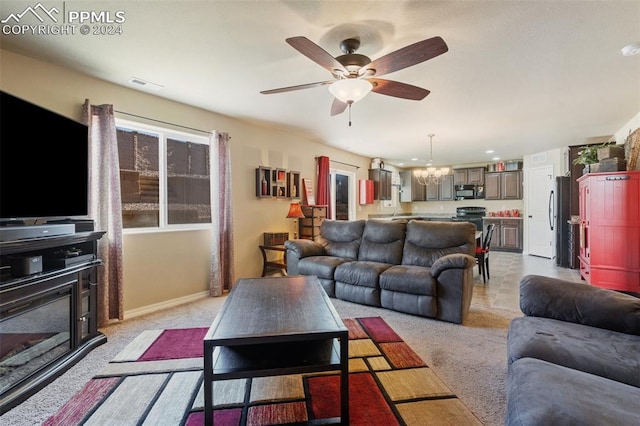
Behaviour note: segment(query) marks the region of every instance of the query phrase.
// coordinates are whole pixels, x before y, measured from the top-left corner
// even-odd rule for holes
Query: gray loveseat
[[[506,425],[640,425],[640,299],[633,296],[580,283],[532,275],[522,278],[520,285],[520,307],[525,316],[513,319],[508,330],[507,350],[508,364]]]
[[[288,275],[316,275],[329,296],[357,303],[386,308],[411,314],[462,324],[468,312],[473,292],[473,268],[475,264],[475,225],[463,222],[450,222],[362,220],[354,221],[324,220],[320,228],[320,235],[314,240],[290,240],[285,242]]]

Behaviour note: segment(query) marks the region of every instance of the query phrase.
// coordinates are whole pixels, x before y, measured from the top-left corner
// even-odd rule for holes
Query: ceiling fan
[[[333,74],[334,80],[324,81],[261,91],[262,94],[272,94],[324,86],[329,86],[329,91],[335,96],[331,109],[331,116],[341,114],[349,106],[363,98],[371,91],[379,94],[412,100],[423,100],[431,91],[413,85],[385,79],[381,79],[377,77],[409,67],[433,58],[448,51],[448,47],[441,37],[433,37],[404,47],[372,61],[369,57],[356,53],[360,45],[360,40],[356,38],[351,38],[344,40],[340,43],[340,48],[343,54],[335,58],[319,46],[305,37],[299,36],[285,39],[287,43],[304,55]]]

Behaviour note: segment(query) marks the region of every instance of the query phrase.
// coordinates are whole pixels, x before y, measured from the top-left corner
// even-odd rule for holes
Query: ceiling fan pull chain
[[[352,103],[350,103],[348,104],[349,112],[348,110],[349,118],[349,127],[351,127],[351,109]]]

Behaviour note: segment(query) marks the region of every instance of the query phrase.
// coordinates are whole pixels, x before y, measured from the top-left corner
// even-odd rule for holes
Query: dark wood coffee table
[[[204,338],[204,384],[205,426],[213,425],[213,381],[218,380],[340,370],[341,374],[340,398],[341,408],[341,418],[331,419],[347,426],[349,422],[348,393],[348,331],[316,277],[308,276],[294,276],[247,279],[241,279],[233,287],[227,299]]]

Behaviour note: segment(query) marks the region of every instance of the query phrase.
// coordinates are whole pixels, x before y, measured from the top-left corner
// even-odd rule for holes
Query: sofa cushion
[[[505,422],[506,426],[571,425],[638,425],[640,417],[640,388],[638,388],[590,374],[531,358],[524,358],[516,361],[511,365],[507,379],[507,410]]]
[[[475,225],[467,222],[434,222],[413,220],[408,223],[403,251],[402,264],[430,267],[439,258],[447,254],[460,253],[475,256]]]
[[[435,296],[423,295],[419,295],[382,289],[380,291],[380,306],[389,309],[414,315],[418,315],[426,317],[436,318],[438,315],[438,301]]]
[[[329,220],[324,220],[320,227],[320,234],[315,240],[322,245],[329,256],[341,257],[353,260],[358,259],[358,253],[366,221],[365,220],[351,221]]]
[[[384,263],[363,261],[353,261],[341,264],[336,269],[334,276],[335,281],[352,285],[376,288],[379,287],[379,275],[393,265]]]
[[[312,256],[301,259],[298,263],[299,273],[303,275],[314,275],[320,278],[333,280],[336,267],[348,261],[347,259],[338,257],[328,256]]]
[[[426,267],[407,265],[397,265],[391,267],[383,272],[380,277],[380,288],[386,290],[394,291],[418,295],[423,295],[436,296],[436,284],[431,274],[431,269]]]
[[[392,264],[401,264],[406,228],[406,222],[399,222],[368,220],[365,226],[359,251],[358,260],[363,261],[369,261]]]
[[[618,381],[640,388],[640,337],[633,335],[552,319],[535,317],[520,317],[512,320],[508,330],[507,352],[508,364],[525,357],[535,358]]]

